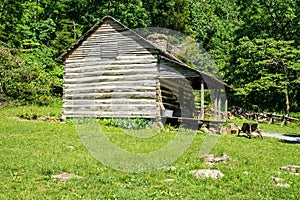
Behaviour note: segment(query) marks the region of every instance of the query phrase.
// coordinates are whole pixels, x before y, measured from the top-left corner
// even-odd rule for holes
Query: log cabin
[[[204,115],[204,90],[222,90],[227,84],[203,72],[195,70],[173,55],[169,53],[127,27],[110,16],[106,16],[97,23],[90,29],[75,43],[62,54],[61,58],[64,62],[63,107],[62,115],[63,119],[76,117],[119,118],[146,118],[160,120],[162,115],[166,115],[167,111],[169,116],[190,118],[201,117],[198,119],[203,119]],[[201,107],[196,117],[196,113],[194,91],[197,90],[201,91]],[[220,105],[221,99],[216,96],[214,105],[220,113]],[[225,111],[227,110],[227,102],[226,100]]]

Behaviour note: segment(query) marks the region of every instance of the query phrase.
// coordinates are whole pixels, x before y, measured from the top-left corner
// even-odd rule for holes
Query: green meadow
[[[45,116],[61,116],[61,105],[59,103],[43,107],[35,106],[11,107],[1,108],[0,116],[0,199],[299,199],[300,177],[278,168],[289,165],[300,165],[300,145],[286,142],[277,139],[264,137],[262,140],[256,137],[248,138],[235,135],[220,135],[216,144],[210,153],[216,155],[226,154],[230,157],[226,163],[218,163],[211,167],[224,173],[224,177],[218,179],[204,178],[196,179],[189,171],[196,169],[209,169],[203,158],[199,157],[199,151],[203,142],[207,136],[206,133],[189,131],[186,134],[194,134],[195,138],[187,150],[174,162],[169,167],[151,172],[137,173],[129,173],[116,170],[103,164],[91,155],[88,149],[84,146],[74,122],[70,121],[63,123],[52,120],[44,121],[30,119]],[[136,152],[148,152],[157,150],[165,145],[176,136],[176,129],[169,127],[164,128],[156,135],[148,139],[129,136],[122,128],[110,126],[104,126],[108,138],[114,143],[127,151]],[[296,124],[284,127],[277,124],[273,125],[263,124],[261,128],[263,132],[289,133],[300,136],[300,127]],[[83,178],[74,178],[66,181],[53,179],[52,176],[63,172],[75,174]],[[278,187],[272,177],[283,178],[282,182],[290,187]],[[27,116],[28,119],[21,119],[16,116]]]

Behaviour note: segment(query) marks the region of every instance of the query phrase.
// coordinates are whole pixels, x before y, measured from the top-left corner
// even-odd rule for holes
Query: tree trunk
[[[289,85],[289,80],[288,75],[289,75],[287,67],[286,67],[283,62],[284,73],[285,75],[285,79],[286,83],[284,87],[285,87],[284,90],[285,96],[286,112],[287,116],[289,116],[290,106],[289,97],[289,93],[288,95],[289,91],[288,89]]]
[[[289,100],[288,89],[288,85],[286,85],[284,90],[285,96],[286,109],[286,113],[289,117],[290,105]]]

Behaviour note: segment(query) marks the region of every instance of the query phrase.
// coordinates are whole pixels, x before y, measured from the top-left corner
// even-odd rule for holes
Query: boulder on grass
[[[194,175],[197,179],[202,178],[212,178],[214,179],[221,178],[225,175],[221,172],[222,171],[216,170],[200,169],[198,170],[191,170],[190,173]]]
[[[75,179],[73,178],[77,179],[84,178],[84,177],[74,174],[64,172],[64,173],[53,175],[51,176],[53,179],[67,181],[65,180]]]

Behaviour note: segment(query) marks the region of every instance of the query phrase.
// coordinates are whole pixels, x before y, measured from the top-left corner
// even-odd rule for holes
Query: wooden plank
[[[126,116],[137,115],[137,117],[144,116],[153,116],[157,115],[157,113],[155,109],[141,110],[128,110],[117,112],[113,110],[105,110],[107,111],[95,110],[88,109],[86,110],[66,110],[64,111],[64,115],[69,114],[69,115],[73,115],[75,114],[81,116],[79,115],[99,116],[99,117],[103,116],[107,117],[122,116]]]
[[[63,115],[68,117],[73,116],[96,116],[103,117],[122,116],[126,117],[135,116],[143,116],[155,118],[159,115],[159,109],[157,103],[156,92],[158,79],[157,56],[158,51],[138,38],[128,31],[121,32],[117,31],[124,29],[112,22],[101,26],[80,45],[65,61],[64,77],[65,81],[64,86]]]
[[[72,90],[64,90],[65,93],[74,94],[86,94],[88,95],[94,93],[109,92],[113,93],[114,92],[150,92],[154,91],[155,88],[127,88],[119,89],[121,88],[115,89],[113,89],[109,87],[107,88],[95,89],[95,88],[79,90],[80,91],[76,91],[76,89]]]
[[[68,75],[65,75],[64,80],[65,78],[65,83],[68,84],[87,83],[92,83],[106,81],[113,81],[124,80],[131,81],[129,80],[135,81],[133,80],[140,81],[138,80],[156,79],[158,75],[154,74],[145,74],[143,75],[139,74],[135,74],[133,75],[123,75],[117,76],[119,75],[107,76],[100,76],[90,77],[86,77],[80,78],[82,77],[76,78],[69,78]]]
[[[217,115],[218,105],[217,94],[217,90],[214,90],[214,108],[213,115],[215,122],[217,119]]]
[[[78,54],[85,54],[85,57],[81,58],[72,58],[72,56],[70,56],[67,60],[66,59],[67,63],[78,62],[82,61],[83,58],[86,61],[92,61],[96,58],[98,58],[98,60],[101,60],[100,53],[101,53],[101,49],[95,50],[87,49],[76,53]],[[121,58],[118,60],[116,60],[116,62],[120,62],[124,59],[122,59],[122,55],[123,56],[128,58],[123,60],[127,61],[139,60],[137,61],[139,61],[143,59],[147,61],[150,60],[156,61],[157,62],[156,56],[155,56],[151,54],[144,54],[146,53],[141,54],[137,52],[138,53],[135,53],[131,52],[126,54],[124,53],[119,52],[118,56],[115,57],[117,58]],[[91,56],[91,55],[94,51],[98,57],[94,56]],[[78,56],[76,54],[74,55]]]
[[[68,64],[73,64],[68,66],[69,67],[74,66],[72,67],[82,66],[89,65],[96,62],[97,63],[101,62],[102,66],[103,64],[110,65],[114,63],[119,64],[146,64],[157,63],[157,60],[153,58],[143,58],[132,60],[117,60],[117,62],[114,62],[114,60],[101,60],[100,55],[99,57],[95,57],[77,58],[73,59],[71,58],[66,60],[65,63]]]
[[[113,110],[117,112],[123,110],[138,110],[149,109],[150,107],[154,108],[158,105],[155,104],[157,103],[134,104],[136,103],[129,104],[131,103],[126,104],[126,105],[121,102],[116,102],[119,104],[99,104],[99,105],[95,103],[93,104],[65,104],[64,107],[65,109],[69,109],[69,110],[73,109],[76,110],[85,109],[89,109],[93,110],[96,109],[100,111],[101,110]]]
[[[109,70],[121,70],[119,69],[127,70],[146,69],[153,70],[157,71],[156,63],[150,64],[134,64],[118,65],[114,64],[108,65],[99,65],[99,63],[95,63],[91,65],[80,66],[72,67],[66,67],[65,70],[66,73],[79,73],[92,72],[96,70],[100,71]]]
[[[204,82],[205,81],[201,80],[201,89],[200,94],[201,92],[201,98],[200,96],[201,100],[199,101],[201,101],[200,106],[200,120],[203,120],[204,118]]]
[[[122,105],[127,104],[137,104],[137,106],[141,104],[154,103],[156,103],[156,99],[132,99],[120,98],[117,98],[113,99],[105,99],[93,100],[95,99],[87,100],[80,100],[82,99],[76,100],[64,100],[64,105],[67,105],[68,103],[72,105],[78,105],[95,104],[118,104]]]
[[[112,118],[110,117],[117,118],[135,118],[140,117],[138,118],[152,119],[156,119],[157,116],[159,116],[155,113],[151,113],[147,114],[143,113],[124,113],[116,115],[114,114],[116,113],[105,112],[107,113],[93,113],[88,112],[84,113],[63,113],[63,115],[67,118],[71,118],[88,117],[106,118]]]
[[[162,91],[164,91],[164,93],[168,93],[168,91],[174,93],[172,94],[177,94],[178,97],[178,93],[181,90],[183,90],[184,94],[187,98],[190,98],[194,96],[193,91],[193,90],[189,84],[185,82],[185,84],[184,84],[176,79],[177,80],[163,81],[160,79]]]
[[[128,116],[133,115],[137,115],[137,117],[145,115],[150,115],[154,116],[157,114],[156,110],[152,108],[153,109],[141,110],[128,110],[117,112],[114,110],[104,110],[106,111],[98,110],[87,109],[85,110],[64,110],[64,111],[65,116],[67,114],[87,115],[94,116],[105,116],[111,117],[119,115]],[[110,115],[105,115],[108,114]]]
[[[117,98],[124,98],[137,99],[141,98],[146,99],[155,99],[156,97],[156,93],[154,92],[113,92],[111,93],[99,93],[81,94],[83,93],[76,94],[72,94],[68,93],[64,95],[64,99],[68,100],[85,99],[98,99]]]
[[[160,73],[162,78],[173,78],[174,76],[179,78],[179,77],[183,78],[192,77],[199,77],[201,76],[197,73],[190,70],[187,70],[179,67],[164,60],[161,60],[160,65]]]
[[[222,120],[221,119],[221,100],[220,93],[221,93],[219,89],[218,91],[218,121]]]
[[[185,78],[183,74],[182,74],[178,71],[169,66],[163,65],[165,64],[160,63],[159,69],[160,73],[160,78],[166,79],[170,78],[174,79],[175,78]]]
[[[227,118],[228,112],[227,114],[228,110],[227,112],[228,108],[228,101],[226,97],[225,101],[225,105],[224,116],[224,120],[227,120]]]
[[[118,75],[116,76],[125,75],[135,75],[140,74],[138,75],[145,74],[153,74],[157,76],[158,76],[157,72],[155,69],[151,68],[146,68],[144,69],[129,69],[111,70],[101,70],[97,71],[76,73],[70,72],[68,73],[67,77],[72,79],[73,78],[81,78],[86,77],[103,76]]]
[[[173,110],[177,109],[181,109],[180,108],[173,104],[166,102],[162,103],[165,104],[163,105],[169,109]],[[179,105],[179,102],[178,103]],[[172,108],[173,108],[174,109],[172,109]]]
[[[156,87],[156,81],[154,80],[143,80],[145,79],[139,80],[124,80],[120,79],[122,80],[112,81],[108,81],[88,83],[78,84],[80,83],[75,84],[71,84],[65,83],[64,86],[65,89],[79,89],[89,88],[100,89],[104,86],[111,86],[111,89],[115,90],[118,89],[118,86],[123,86],[120,88],[125,88],[125,86],[129,86],[129,88],[133,88],[130,86],[152,87]]]
[[[163,78],[162,79],[160,75],[159,79],[161,83],[162,86],[172,88],[185,88],[189,90],[192,90],[191,83],[187,79],[183,78],[171,78],[169,79]]]

